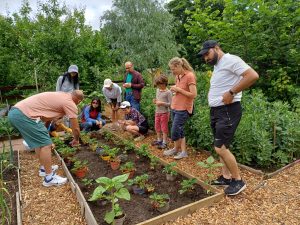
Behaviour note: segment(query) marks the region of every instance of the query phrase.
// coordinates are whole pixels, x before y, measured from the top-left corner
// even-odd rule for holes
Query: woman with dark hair
[[[68,68],[68,72],[60,76],[59,77],[57,81],[56,87],[56,91],[71,92],[74,90],[79,90],[79,82],[78,73],[78,69],[77,65],[72,65]]]
[[[93,130],[98,130],[107,123],[106,122],[105,120],[101,118],[101,102],[99,98],[93,98],[91,104],[88,106],[84,107],[82,114],[81,123],[82,121],[81,126],[82,130],[87,132]]]

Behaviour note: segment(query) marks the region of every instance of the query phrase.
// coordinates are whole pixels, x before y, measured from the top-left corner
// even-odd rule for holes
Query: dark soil
[[[149,174],[149,183],[154,185],[155,189],[154,192],[161,194],[168,194],[170,197],[170,211],[191,203],[202,199],[208,196],[200,185],[196,185],[193,193],[180,195],[177,190],[181,189],[180,183],[185,177],[179,175],[175,181],[166,181],[166,175],[162,173],[163,165],[158,165],[154,170],[150,169],[150,159],[142,157],[140,159],[133,151],[128,154],[128,161],[134,161],[137,170],[133,176],[141,175],[145,173]],[[124,224],[135,224],[160,215],[163,214],[153,209],[150,203],[149,196],[151,194],[137,195],[131,193],[131,201],[121,200],[119,202],[123,210],[126,214],[126,219]],[[92,179],[96,179],[103,176],[111,178],[118,175],[122,174],[120,170],[112,170],[109,163],[100,159],[98,155],[94,152],[93,152],[87,147],[81,147],[81,149],[75,156],[79,159],[89,161],[89,172],[86,178]],[[104,220],[105,211],[111,211],[111,204],[103,205],[103,202],[98,201],[96,202],[89,202],[89,205],[99,225],[100,224],[106,224]],[[98,185],[94,183],[88,187],[84,186],[80,179],[74,178],[79,185],[87,201],[89,199],[93,191]],[[113,147],[114,145],[110,142],[106,142],[103,138],[99,142],[107,144]],[[120,148],[122,150],[121,145]]]
[[[10,209],[11,217],[11,223],[4,223],[7,224],[16,225],[17,223],[17,217],[16,198],[16,193],[18,190],[18,185],[17,168],[16,166],[18,165],[17,160],[17,154],[15,151],[14,158],[14,166],[10,167],[3,172],[3,180],[5,183],[5,187],[9,194],[10,195],[5,194],[5,200],[8,205]],[[2,214],[1,208],[0,210],[1,214]]]

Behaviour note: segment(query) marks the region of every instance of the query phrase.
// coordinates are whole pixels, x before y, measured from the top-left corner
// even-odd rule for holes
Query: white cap
[[[112,87],[110,86],[114,83],[110,80],[112,79],[105,79],[104,82],[104,87]]]
[[[77,65],[71,65],[68,69],[68,73],[74,72],[78,73],[78,69]]]
[[[123,101],[120,106],[121,109],[123,109],[127,107],[130,107],[131,106],[129,102],[127,101]]]

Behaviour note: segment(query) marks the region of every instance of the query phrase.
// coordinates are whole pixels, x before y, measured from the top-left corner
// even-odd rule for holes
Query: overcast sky
[[[75,7],[80,8],[78,7],[83,8],[85,5],[85,14],[86,24],[90,25],[95,29],[99,30],[99,17],[102,16],[104,11],[112,8],[112,0],[64,0],[67,6],[73,8]],[[9,14],[10,15],[15,12],[18,12],[22,4],[22,0],[0,0],[0,14],[5,15]],[[37,0],[29,0],[30,6],[34,12],[37,8]],[[46,2],[46,0],[39,0],[39,2]]]

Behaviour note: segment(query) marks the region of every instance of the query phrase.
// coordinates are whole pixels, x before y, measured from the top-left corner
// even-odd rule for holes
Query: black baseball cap
[[[201,57],[208,52],[210,48],[214,48],[215,46],[219,45],[217,41],[213,40],[208,40],[204,42],[202,48],[198,54],[196,55],[200,57]]]

